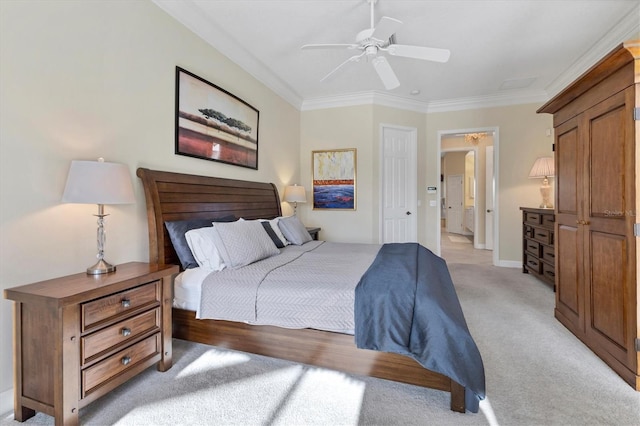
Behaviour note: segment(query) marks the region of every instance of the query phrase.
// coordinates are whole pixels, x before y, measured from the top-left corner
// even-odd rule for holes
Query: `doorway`
[[[498,151],[498,128],[479,128],[473,129],[442,131],[438,132],[438,148],[441,161],[439,162],[441,181],[440,195],[441,207],[438,212],[439,217],[437,239],[441,255],[444,245],[445,251],[450,250],[452,241],[467,242],[465,249],[482,252],[478,259],[489,258],[489,264],[497,265],[499,257],[498,247],[498,229],[496,225],[498,216],[497,187],[497,172],[496,168]],[[460,184],[460,178],[454,175],[462,175],[463,204],[457,212],[455,206],[449,203],[449,184]],[[471,158],[474,165],[469,172],[469,166],[454,165],[461,163],[466,155],[467,165]],[[462,222],[462,231],[455,225]],[[453,211],[453,216],[449,217],[450,211]],[[459,208],[459,202],[454,200]],[[466,241],[461,237],[466,237]]]

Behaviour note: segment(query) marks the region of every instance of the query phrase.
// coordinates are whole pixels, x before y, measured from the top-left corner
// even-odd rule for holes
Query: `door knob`
[[[494,210],[489,209],[486,210],[487,213],[490,213]]]
[[[411,215],[411,213],[412,212],[408,211],[407,210],[406,215]]]

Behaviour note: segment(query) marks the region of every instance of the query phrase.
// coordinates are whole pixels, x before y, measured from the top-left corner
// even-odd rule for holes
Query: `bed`
[[[172,315],[173,337],[235,350],[283,359],[315,366],[411,384],[451,393],[450,409],[462,413],[468,410],[477,411],[477,404],[470,403],[468,388],[465,399],[465,387],[448,376],[425,368],[409,356],[374,350],[360,349],[356,346],[353,335],[308,328],[302,329],[283,328],[270,325],[252,325],[242,322],[221,320],[197,319],[195,310],[173,308]],[[222,178],[200,176],[138,168],[137,175],[142,181],[145,194],[149,236],[149,259],[151,263],[180,264],[164,223],[179,220],[231,216],[248,220],[277,218],[282,214],[277,188],[273,184]],[[482,371],[482,390],[478,393],[481,400],[484,396],[484,371]]]

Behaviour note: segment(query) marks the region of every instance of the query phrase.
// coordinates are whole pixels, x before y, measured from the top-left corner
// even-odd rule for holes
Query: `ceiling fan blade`
[[[450,52],[448,49],[444,49],[407,45],[392,44],[385,50],[391,55],[440,62],[447,62],[450,56]]]
[[[359,47],[359,45],[355,44],[306,44],[301,47],[301,49],[325,49],[340,48],[355,49]]]
[[[350,62],[357,62],[365,53],[365,52],[362,53],[351,57],[339,65],[328,74],[319,81],[323,82],[329,78],[333,75],[345,65]]]
[[[370,37],[383,42],[387,42],[391,36],[393,34],[399,29],[403,22],[386,16],[381,18]]]
[[[387,90],[391,90],[398,87],[400,83],[398,79],[390,65],[387,60],[385,56],[378,56],[373,59],[372,63],[375,69]]]

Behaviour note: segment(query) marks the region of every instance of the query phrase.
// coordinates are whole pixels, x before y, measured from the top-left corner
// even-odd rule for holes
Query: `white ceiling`
[[[350,62],[326,82],[319,82],[325,75],[354,54],[354,50],[302,50],[301,45],[311,43],[354,43],[357,32],[370,27],[370,6],[365,0],[155,0],[157,5],[295,106],[303,110],[326,106],[365,103],[397,104],[414,110],[433,111],[518,103],[546,101],[587,69],[620,42],[637,36],[640,31],[640,0],[379,0],[375,6],[375,23],[384,15],[400,20],[404,23],[396,33],[396,43],[449,49],[452,55],[446,64],[389,56],[388,60],[402,84],[397,88],[387,92],[369,62]],[[420,90],[420,95],[410,95],[411,90]],[[508,87],[525,83],[527,87]]]

